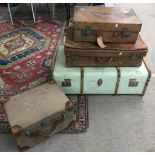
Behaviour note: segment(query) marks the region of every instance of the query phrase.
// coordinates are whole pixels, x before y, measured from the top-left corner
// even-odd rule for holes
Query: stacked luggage
[[[151,73],[143,59],[146,55],[148,51],[147,46],[142,39],[139,34],[142,24],[132,9],[116,8],[111,8],[88,6],[90,7],[75,7],[73,22],[66,29],[65,46],[59,46],[53,74],[54,80],[48,83],[18,95],[11,97],[9,101],[4,105],[7,115],[11,131],[17,141],[20,150],[23,151],[55,134],[65,129],[69,126],[75,123],[75,111],[77,110],[73,101],[68,98],[65,94],[137,94],[144,95],[147,86],[151,77]],[[7,120],[3,119],[4,122],[2,127],[9,129]],[[81,108],[84,101],[84,95],[79,101]],[[6,118],[4,110],[0,110],[0,114]],[[82,118],[84,122],[83,112],[79,113]],[[78,129],[79,124],[75,124]]]
[[[143,59],[146,55],[148,51],[148,47],[147,46],[139,34],[142,24],[137,16],[133,10],[124,8],[110,7],[82,6],[84,7],[75,7],[74,12],[73,23],[70,23],[66,29],[65,46],[63,47],[59,47],[56,62],[55,64],[54,77],[55,80],[64,91],[67,94],[139,94],[144,95],[147,86],[151,76],[151,73]]]

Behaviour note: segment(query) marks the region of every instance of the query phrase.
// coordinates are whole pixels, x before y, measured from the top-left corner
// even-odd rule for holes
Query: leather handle
[[[54,131],[58,125],[60,125],[63,121],[64,123],[64,118],[63,116],[60,120],[56,121],[50,130],[51,131],[41,132],[39,130],[39,135],[43,137],[48,137],[52,136]]]
[[[103,42],[103,37],[102,36],[98,36],[97,39],[97,43],[100,48],[105,48],[106,46]]]
[[[63,121],[64,123],[64,119],[66,115],[65,113],[64,113],[61,118],[61,119],[58,120],[54,122],[54,125],[47,131],[43,131],[39,130],[35,131],[28,131],[30,130],[26,131],[25,136],[29,137],[27,138],[32,138],[40,136],[44,137],[48,137],[52,135],[53,135],[54,132],[58,125],[59,126]],[[44,123],[43,121],[43,125],[46,126],[47,126],[45,121]]]
[[[101,60],[103,59],[98,57],[97,56],[97,60],[102,64],[109,63],[111,63],[113,59],[113,57],[109,57],[108,61]]]

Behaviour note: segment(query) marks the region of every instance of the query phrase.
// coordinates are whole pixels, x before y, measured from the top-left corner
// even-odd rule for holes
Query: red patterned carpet
[[[6,22],[0,23],[0,96],[8,96],[13,95],[20,92],[20,91],[27,90],[31,88],[39,85],[46,82],[51,76],[52,67],[54,63],[56,52],[58,41],[62,31],[62,27],[60,23],[54,22],[56,23],[49,23],[45,21],[39,22],[30,26],[20,22],[15,21],[15,27],[12,27],[10,22]]]
[[[57,49],[58,42],[61,35],[62,29],[62,25],[57,22],[53,23],[49,23],[45,21],[39,22],[32,25],[28,25],[24,23],[18,22],[16,20],[14,27],[12,27],[10,22],[6,22],[0,23],[0,132],[8,131],[9,128],[5,111],[3,105],[3,100],[8,97],[37,86],[46,82],[52,77],[52,71]]]

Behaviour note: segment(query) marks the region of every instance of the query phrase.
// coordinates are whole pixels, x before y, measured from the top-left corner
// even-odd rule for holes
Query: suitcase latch
[[[97,81],[97,85],[100,86],[102,85],[103,81],[104,80],[100,79]]]
[[[62,86],[65,87],[70,87],[71,85],[71,79],[64,79],[64,81],[62,81]]]
[[[132,55],[131,53],[130,59],[132,60],[136,60],[140,58],[140,55],[137,53],[133,53]]]
[[[90,36],[92,33],[92,31],[90,27],[85,27],[85,28],[81,30],[81,35],[84,36]]]
[[[137,87],[138,85],[138,81],[135,79],[129,79],[129,85],[127,86],[132,87]]]
[[[75,55],[72,55],[72,60],[79,60],[80,58],[81,57],[77,54],[73,54]]]
[[[122,30],[121,34],[122,38],[127,38],[131,37],[131,32],[126,28],[122,29]]]

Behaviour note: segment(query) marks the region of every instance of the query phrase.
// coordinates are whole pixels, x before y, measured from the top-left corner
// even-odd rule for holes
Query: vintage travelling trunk
[[[73,39],[73,27],[69,27],[66,31],[65,48],[66,66],[69,67],[93,67],[97,66],[112,67],[119,66],[124,67],[128,67],[141,66],[143,58],[144,57],[146,56],[148,50],[147,46],[141,38],[142,37],[138,36],[137,41],[133,44],[114,44],[106,43],[105,46],[107,47],[103,48],[99,47],[96,43],[76,42]]]
[[[19,149],[23,151],[47,138],[60,131],[68,127],[73,120],[73,105],[71,101],[66,97],[61,89],[55,84],[45,84],[43,85],[35,88],[31,90],[15,96],[11,97],[11,98],[5,105],[5,107],[12,134],[16,137],[19,148]]]
[[[80,6],[82,7],[77,6],[74,10],[73,25],[74,23],[74,40],[77,41],[92,42],[96,42],[98,37],[100,36],[102,38],[103,42],[118,43],[134,43],[136,40],[141,29],[142,24],[141,22],[135,13],[132,9],[123,8],[115,7],[106,7],[86,6]]]
[[[151,76],[151,74],[148,68],[143,62],[141,66],[139,67],[70,67],[66,67],[65,62],[64,48],[63,46],[59,46],[57,55],[56,60],[55,67],[53,75],[54,79],[66,94],[138,94],[143,95],[145,91]]]

